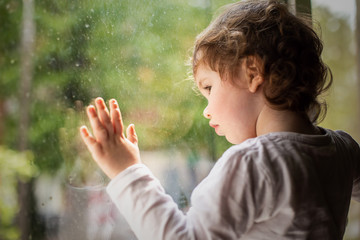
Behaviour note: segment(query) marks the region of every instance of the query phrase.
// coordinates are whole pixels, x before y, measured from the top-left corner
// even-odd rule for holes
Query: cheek
[[[208,100],[208,103],[207,108],[210,114],[214,117],[213,115],[215,115],[219,114],[223,116],[225,111],[224,106],[228,104],[227,98],[223,94],[213,91],[215,92],[212,92]]]
[[[233,109],[229,109],[229,119],[231,119],[231,130],[230,134],[234,136],[227,140],[230,142],[234,142],[234,141],[238,143],[243,141],[249,138],[256,137],[256,123],[258,114],[256,110],[256,106],[249,100],[248,96],[243,98],[238,98],[238,103],[233,105]]]
[[[245,94],[234,97],[230,100],[229,104],[230,108],[228,109],[229,113],[229,115],[232,115],[232,118],[242,122],[247,123],[252,119],[252,112],[253,108],[248,100],[249,100]]]

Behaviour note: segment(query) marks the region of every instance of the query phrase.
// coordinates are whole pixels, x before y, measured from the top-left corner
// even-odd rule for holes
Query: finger
[[[88,130],[86,126],[81,126],[80,129],[81,136],[85,144],[92,155],[97,155],[101,154],[102,149],[100,144],[92,137]]]
[[[108,132],[107,130],[100,121],[97,114],[94,106],[90,105],[87,109],[88,119],[89,117],[90,122],[94,135],[98,141],[103,142],[101,141],[106,141],[108,138]]]
[[[114,131],[117,135],[122,136],[123,136],[123,125],[121,113],[116,100],[115,99],[111,99],[110,102],[111,120],[113,125]]]
[[[126,131],[127,139],[134,144],[138,145],[138,138],[135,131],[135,127],[134,124],[130,124],[127,129]]]
[[[104,127],[105,127],[110,135],[113,134],[114,130],[110,119],[109,112],[104,101],[101,97],[98,97],[95,101],[96,106],[98,113],[99,118]]]

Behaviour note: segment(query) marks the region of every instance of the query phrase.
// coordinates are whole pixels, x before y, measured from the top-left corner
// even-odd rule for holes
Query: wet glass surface
[[[229,145],[223,138],[216,136],[202,115],[206,101],[195,93],[188,73],[191,69],[186,65],[195,38],[208,24],[219,7],[232,1],[216,0],[174,0],[136,1],[128,0],[114,1],[86,0],[70,1],[29,1],[5,0],[0,2],[0,239],[136,239],[125,221],[117,212],[105,193],[105,188],[109,180],[99,171],[79,138],[78,127],[87,123],[84,107],[93,103],[94,98],[101,96],[107,101],[113,97],[118,100],[126,124],[135,123],[139,137],[139,143],[143,160],[152,170],[180,208],[186,211],[192,189],[208,172],[214,162]],[[331,101],[328,117],[322,125],[334,129],[341,128],[356,135],[357,118],[353,107],[349,102],[357,102],[355,63],[354,25],[346,14],[340,14],[320,1],[325,7],[313,4],[313,15],[320,23],[325,44],[324,59],[332,68],[336,81],[333,93],[326,97]],[[348,239],[355,239],[360,236],[357,226],[360,211],[356,204],[350,211]]]

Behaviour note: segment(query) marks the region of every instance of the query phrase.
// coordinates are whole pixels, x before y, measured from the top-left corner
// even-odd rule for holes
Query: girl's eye
[[[211,88],[211,86],[207,86],[203,88],[205,89],[203,90],[206,90],[209,94],[211,91],[212,86]]]

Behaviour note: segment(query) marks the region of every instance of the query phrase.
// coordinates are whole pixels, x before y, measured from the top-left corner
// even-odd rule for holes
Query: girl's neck
[[[292,132],[304,134],[316,135],[320,133],[318,128],[312,124],[304,114],[296,112],[285,110],[278,110],[271,108],[265,104],[258,117],[256,125],[256,132],[257,136],[258,136],[273,132]]]

